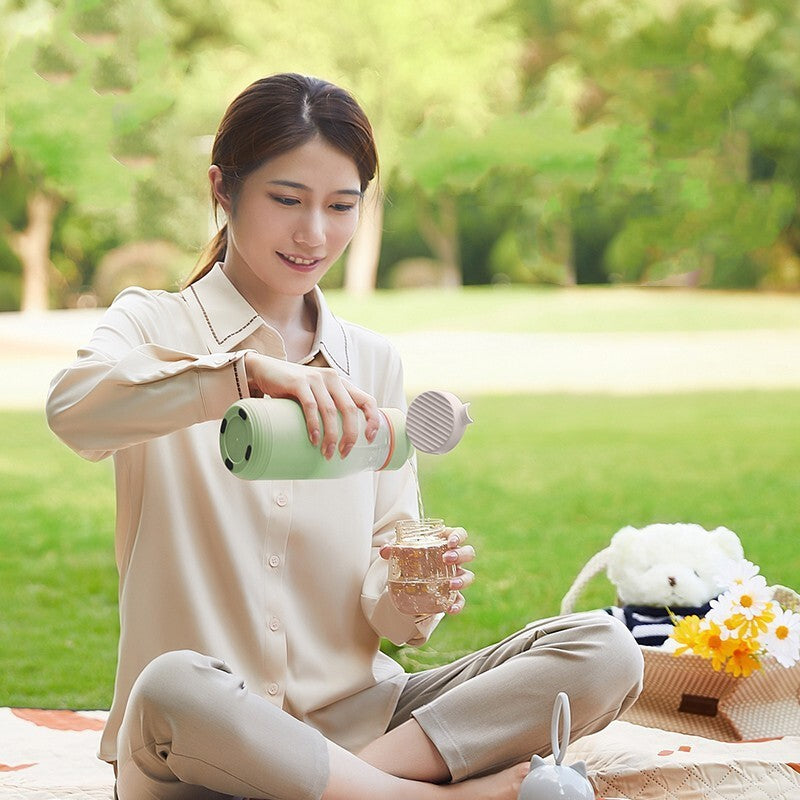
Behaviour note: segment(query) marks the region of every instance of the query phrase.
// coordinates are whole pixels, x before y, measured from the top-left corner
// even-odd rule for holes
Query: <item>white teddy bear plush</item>
[[[616,587],[619,606],[606,610],[626,623],[640,644],[660,645],[670,633],[672,623],[667,609],[679,617],[691,614],[705,615],[709,608],[708,603],[728,588],[718,580],[732,564],[744,558],[743,548],[737,534],[723,527],[708,531],[698,524],[680,523],[657,523],[638,529],[628,526],[613,535],[608,549],[607,576]]]
[[[611,539],[607,575],[616,588],[619,601],[623,604],[658,606],[699,606],[716,597],[727,588],[717,580],[728,565],[744,558],[741,542],[735,533],[723,527],[708,531],[698,524],[680,523],[673,524],[657,523],[638,529],[628,526],[617,532]]]

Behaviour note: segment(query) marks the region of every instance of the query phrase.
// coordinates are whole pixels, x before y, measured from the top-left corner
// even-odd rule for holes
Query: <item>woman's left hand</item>
[[[465,605],[466,599],[460,590],[465,589],[474,581],[475,576],[473,572],[462,567],[463,564],[473,561],[476,555],[474,547],[465,543],[468,535],[465,529],[461,527],[447,528],[448,540],[448,548],[443,557],[446,563],[456,564],[456,575],[451,580],[450,587],[456,591],[456,597],[453,603],[447,611],[448,614],[456,614],[461,612]]]
[[[465,543],[468,535],[463,527],[448,528],[446,529],[447,537],[447,549],[443,556],[446,563],[456,565],[456,575],[451,579],[450,586],[456,593],[455,600],[447,610],[447,614],[456,614],[461,612],[465,606],[466,600],[461,590],[465,589],[473,583],[475,577],[472,571],[465,569],[462,565],[473,561],[476,555],[474,547]],[[388,560],[391,555],[392,543],[388,543],[380,549],[380,556]]]

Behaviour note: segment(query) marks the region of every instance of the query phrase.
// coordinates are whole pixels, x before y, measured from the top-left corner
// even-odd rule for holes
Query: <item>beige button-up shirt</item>
[[[232,402],[248,394],[242,356],[248,349],[285,359],[284,341],[239,294],[217,264],[210,273],[180,293],[127,289],[117,298],[74,363],[53,378],[46,408],[51,429],[82,456],[96,461],[113,454],[117,497],[116,541],[121,629],[114,698],[98,754],[107,761],[116,760],[116,736],[133,682],[145,665],[161,652],[189,648],[222,658],[254,691],[350,750],[359,748],[384,731],[406,679],[401,667],[378,649],[381,635],[396,643],[422,644],[440,617],[414,618],[397,613],[386,594],[387,563],[377,551],[392,536],[395,520],[417,516],[416,474],[409,463],[396,472],[362,473],[335,480],[297,481],[241,481],[222,464],[218,443],[219,420]],[[310,298],[318,307],[317,335],[305,363],[323,361],[376,398],[379,406],[405,408],[401,361],[392,346],[379,335],[334,317],[317,288]]]

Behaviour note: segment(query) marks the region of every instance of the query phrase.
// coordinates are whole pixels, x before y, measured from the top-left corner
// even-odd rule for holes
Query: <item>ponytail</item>
[[[200,255],[196,266],[194,270],[185,281],[182,287],[184,289],[203,277],[213,268],[215,264],[224,260],[227,249],[227,223],[221,227],[213,238],[208,243],[204,248]]]

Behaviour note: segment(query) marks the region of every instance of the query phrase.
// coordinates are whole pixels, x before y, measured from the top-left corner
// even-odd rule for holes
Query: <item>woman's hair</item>
[[[351,158],[358,169],[362,193],[378,170],[377,153],[371,126],[363,110],[348,92],[326,81],[297,74],[286,73],[273,75],[256,81],[239,94],[228,107],[221,121],[213,144],[211,160],[221,171],[224,185],[234,205],[242,184],[247,176],[269,160],[302,145],[319,136]],[[227,224],[224,224],[202,252],[195,270],[186,281],[187,286],[205,275],[215,263],[224,259],[227,247]],[[218,209],[218,202],[212,189],[211,195],[215,219]]]

